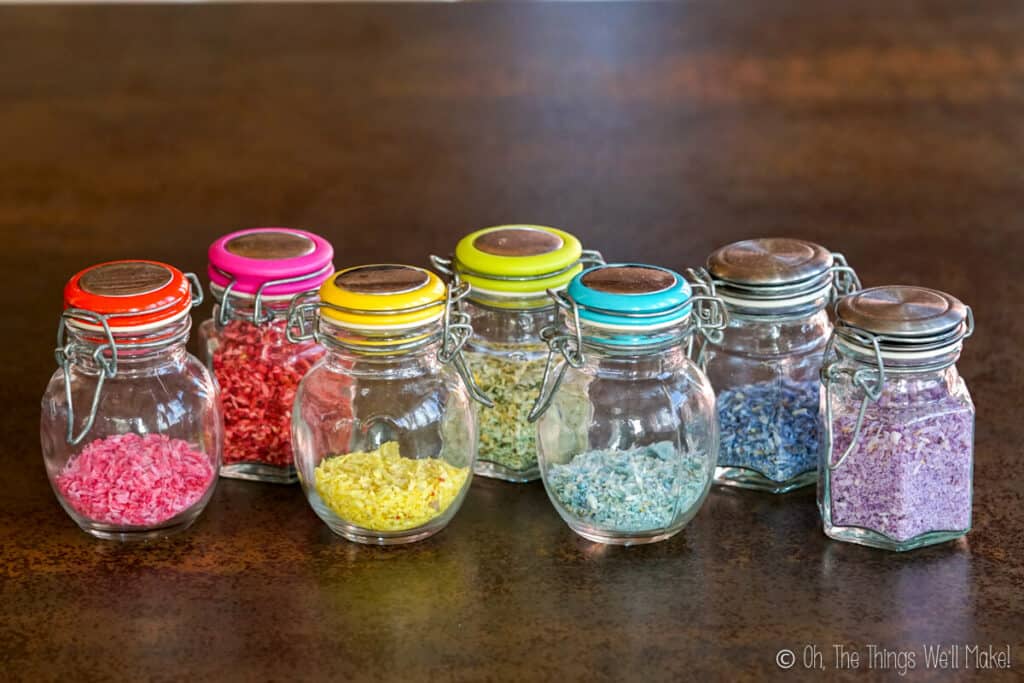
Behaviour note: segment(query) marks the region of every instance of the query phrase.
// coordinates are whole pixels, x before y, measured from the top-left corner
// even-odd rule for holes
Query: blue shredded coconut
[[[605,529],[617,531],[639,531],[654,530],[670,526],[678,516],[690,510],[700,499],[710,474],[703,468],[699,454],[680,454],[670,442],[664,441],[651,445],[628,450],[590,451],[576,456],[567,464],[554,464],[547,472],[547,486],[566,510],[582,522]]]
[[[755,470],[773,481],[784,482],[803,473],[816,469],[819,444],[818,411],[819,403],[819,384],[818,380],[800,381],[783,380],[757,383],[722,391],[717,398],[720,432],[719,467],[739,467]]]

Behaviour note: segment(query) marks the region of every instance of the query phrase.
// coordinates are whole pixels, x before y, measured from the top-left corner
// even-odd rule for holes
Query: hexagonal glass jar
[[[948,294],[918,287],[878,287],[842,299],[837,308],[837,326],[822,372],[825,387],[822,420],[824,437],[819,470],[818,502],[826,535],[835,539],[901,552],[966,535],[971,525],[975,409],[970,394],[955,365],[963,343],[974,328],[969,309]]]
[[[781,494],[816,482],[820,439],[818,431],[819,373],[824,349],[832,328],[825,306],[839,294],[858,288],[859,283],[843,258],[814,243],[788,238],[761,238],[728,244],[709,255],[704,278],[728,306],[729,323],[722,333],[702,345],[700,361],[715,389],[721,442],[715,483]]]

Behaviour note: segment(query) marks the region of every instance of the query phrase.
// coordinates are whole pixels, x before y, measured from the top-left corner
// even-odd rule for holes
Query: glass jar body
[[[219,304],[214,307],[213,318],[202,323],[199,333],[202,357],[219,384],[225,422],[224,454],[220,474],[226,477],[286,484],[297,481],[291,444],[291,413],[296,390],[303,376],[323,356],[324,348],[313,340],[293,344],[286,337],[286,308],[266,306],[273,318],[261,324],[254,324],[252,308],[233,301],[230,316],[222,323]]]
[[[581,368],[569,367],[546,412],[538,420],[539,461],[544,484],[555,509],[575,532],[595,542],[626,545],[655,542],[674,536],[696,514],[708,494],[715,467],[718,441],[714,394],[704,373],[686,357],[681,345],[669,349],[645,353],[608,353],[587,349]]]
[[[73,446],[65,438],[69,415],[64,371],[55,371],[42,398],[41,431],[42,450],[49,480],[62,506],[84,531],[100,538],[122,540],[147,540],[189,527],[203,510],[212,495],[221,458],[223,434],[221,411],[216,386],[208,370],[178,342],[165,349],[134,354],[129,350],[119,352],[116,375],[104,379],[93,425],[81,442]],[[75,435],[83,428],[103,370],[84,354],[73,360],[69,372]]]
[[[966,386],[953,365],[943,370],[895,373],[888,367],[880,399],[864,403],[865,391],[853,382],[849,373],[866,367],[864,362],[842,357],[836,363],[824,394],[831,411],[823,407],[821,419],[825,435],[819,467],[818,502],[826,534],[834,539],[898,551],[908,550],[957,538],[967,533],[971,525],[974,426],[975,410]],[[854,441],[862,405],[864,412],[860,430]]]
[[[405,543],[423,539],[443,529],[458,510],[471,482],[477,443],[476,420],[469,393],[455,371],[437,360],[437,344],[430,344],[424,349],[392,355],[369,355],[332,348],[304,377],[295,396],[292,439],[299,479],[314,511],[334,532],[354,542],[383,545]]]
[[[717,484],[781,493],[815,483],[820,440],[817,421],[820,389],[819,375],[823,352],[832,328],[825,310],[819,308],[804,314],[778,316],[746,315],[741,311],[730,311],[730,319],[720,344],[707,344],[704,349],[706,372],[717,394],[717,406],[721,443],[716,478]]]
[[[540,330],[556,321],[555,307],[551,305],[528,308],[500,308],[470,301],[464,305],[471,317],[475,333],[465,349],[466,360],[478,384],[494,403],[494,407],[479,408],[480,449],[474,473],[484,476],[515,482],[526,482],[540,477],[537,461],[536,427],[526,420],[534,401],[539,393],[547,355],[547,346],[540,339]]]

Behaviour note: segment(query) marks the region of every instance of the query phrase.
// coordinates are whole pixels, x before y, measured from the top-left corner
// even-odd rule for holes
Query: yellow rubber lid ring
[[[320,289],[321,309],[321,316],[334,323],[345,327],[378,329],[412,327],[440,319],[444,311],[447,289],[443,281],[433,272],[418,267],[396,264],[373,264],[342,269],[324,282]]]

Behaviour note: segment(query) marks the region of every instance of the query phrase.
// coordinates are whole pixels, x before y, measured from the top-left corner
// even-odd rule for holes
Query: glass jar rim
[[[439,325],[423,326],[429,329],[416,330],[406,334],[369,335],[365,336],[349,328],[334,326],[322,320],[318,328],[317,341],[330,351],[366,356],[400,356],[430,349],[440,344],[442,340],[442,331]]]
[[[821,297],[808,304],[792,307],[764,308],[746,308],[729,301],[718,293],[726,304],[729,314],[730,320],[760,324],[784,323],[803,320],[820,314],[828,310],[829,302],[828,297]]]
[[[897,372],[900,368],[925,370],[945,368],[956,363],[962,351],[963,345],[962,340],[925,350],[903,350],[881,349],[877,352],[870,346],[851,342],[837,335],[835,347],[840,356],[865,364],[877,366],[879,357],[884,363],[887,371],[891,369]]]
[[[477,288],[471,286],[470,293],[466,296],[466,300],[474,305],[494,311],[511,313],[539,311],[553,309],[556,305],[546,290],[538,293],[497,294],[493,292],[483,292]],[[563,288],[551,291],[563,291]]]

